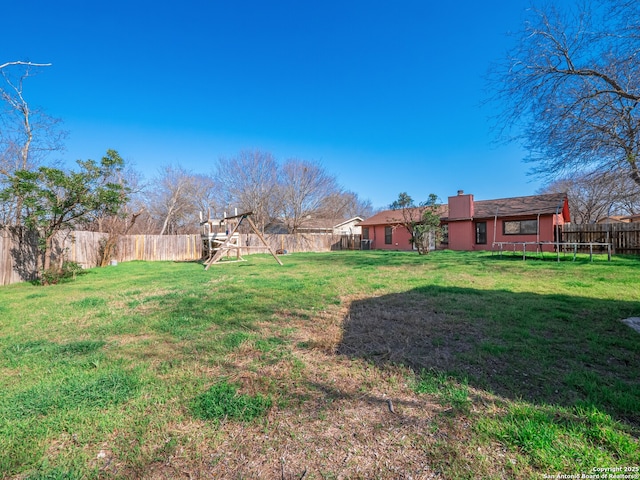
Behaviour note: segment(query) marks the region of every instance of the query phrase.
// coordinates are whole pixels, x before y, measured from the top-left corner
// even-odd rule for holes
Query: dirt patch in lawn
[[[462,419],[453,419],[447,424],[442,424],[443,406],[431,402],[429,395],[417,395],[409,388],[401,371],[390,369],[383,371],[364,362],[355,362],[342,357],[330,356],[319,350],[300,350],[293,353],[305,366],[297,380],[292,380],[285,368],[264,368],[252,378],[245,374],[234,379],[244,385],[242,391],[251,392],[253,383],[268,376],[290,395],[277,401],[266,418],[250,423],[222,421],[214,435],[202,434],[208,430],[206,423],[194,422],[180,437],[190,439],[163,461],[148,465],[144,472],[130,472],[146,478],[195,478],[362,479],[376,478],[419,479],[445,479],[441,471],[442,465],[435,461],[438,442],[451,441],[460,444],[471,444],[471,431]]]
[[[448,313],[435,309],[424,295],[417,293],[404,293],[400,295],[389,295],[352,302],[344,323],[344,333],[336,351],[349,357],[366,358],[380,364],[402,364],[410,367],[417,371],[424,368],[448,372],[456,363],[459,356],[470,351],[473,346],[482,339],[483,334],[475,324],[458,319]]]

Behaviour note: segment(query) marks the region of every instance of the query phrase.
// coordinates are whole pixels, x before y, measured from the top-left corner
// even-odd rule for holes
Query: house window
[[[369,228],[367,227],[362,227],[362,239],[367,240],[369,239]]]
[[[388,226],[386,227],[385,228],[385,244],[389,245],[392,244],[392,227]]]
[[[503,235],[534,235],[538,233],[538,224],[537,220],[524,220],[520,221],[503,221]]]
[[[441,243],[446,244],[450,243],[449,242],[449,233],[448,224],[444,224],[442,227],[442,238]]]
[[[476,225],[476,244],[486,244],[487,242],[487,226],[486,222],[476,222],[475,227]]]

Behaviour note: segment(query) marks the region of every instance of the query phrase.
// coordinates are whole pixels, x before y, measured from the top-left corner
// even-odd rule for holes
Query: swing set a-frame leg
[[[249,223],[252,228],[254,232],[259,238],[275,259],[280,265],[283,265],[279,258],[278,258],[276,254],[270,246],[266,241],[255,225],[249,217],[245,217]]]

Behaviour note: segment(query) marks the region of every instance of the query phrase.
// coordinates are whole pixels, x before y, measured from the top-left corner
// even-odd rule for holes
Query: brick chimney
[[[448,197],[449,216],[449,220],[460,220],[473,218],[474,214],[474,202],[472,194],[464,194],[464,190],[458,190],[457,195]]]

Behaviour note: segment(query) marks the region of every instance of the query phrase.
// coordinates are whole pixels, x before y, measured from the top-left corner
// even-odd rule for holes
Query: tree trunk
[[[50,269],[51,267],[52,246],[53,240],[53,235],[48,235],[45,239],[45,247],[43,257],[43,268],[45,271]]]

